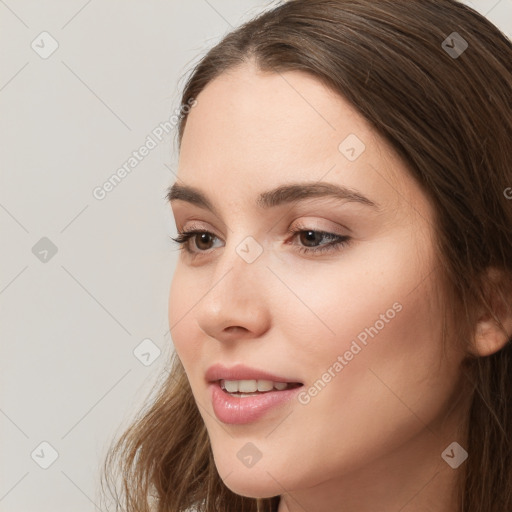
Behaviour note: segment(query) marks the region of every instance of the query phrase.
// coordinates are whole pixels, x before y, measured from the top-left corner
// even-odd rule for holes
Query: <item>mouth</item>
[[[293,397],[297,395],[304,384],[295,377],[275,374],[261,368],[251,367],[241,364],[228,367],[221,364],[214,364],[206,370],[205,379],[209,392],[214,414],[222,422],[228,424],[245,424],[256,422],[274,410],[274,417],[279,414],[284,414],[284,408],[292,407]]]
[[[303,386],[303,384],[298,382],[283,382],[259,379],[257,380],[234,380],[220,379],[214,382],[226,393],[234,397],[243,398],[256,396],[277,391],[283,391]]]
[[[298,382],[289,382],[266,380],[252,380],[247,379],[239,380],[218,379],[209,383],[210,398],[215,416],[222,422],[226,424],[250,424],[262,419],[273,410],[275,415],[284,414],[284,407],[292,407],[293,401],[303,384]]]

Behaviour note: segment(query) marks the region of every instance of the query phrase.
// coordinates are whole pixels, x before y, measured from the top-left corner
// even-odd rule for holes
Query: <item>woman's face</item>
[[[399,476],[405,482],[420,474],[426,481],[433,476],[426,468],[447,467],[440,454],[454,439],[456,420],[440,424],[458,392],[461,354],[442,351],[442,310],[438,299],[437,264],[433,247],[433,208],[404,165],[368,123],[346,101],[303,72],[263,73],[247,63],[215,79],[200,94],[188,117],[181,148],[177,184],[200,193],[206,201],[200,202],[195,195],[177,190],[170,199],[178,231],[203,230],[211,234],[194,236],[187,241],[177,264],[170,292],[169,322],[174,345],[186,371],[197,404],[208,431],[218,472],[230,489],[245,496],[266,497],[289,492],[301,497],[305,505],[314,493],[328,497],[330,485],[338,491],[345,485],[347,501],[354,484]],[[269,376],[256,371],[267,372],[281,381],[303,384],[290,390],[264,392]],[[227,395],[218,380],[253,380],[240,386],[247,396]],[[240,373],[208,372],[212,365],[249,367]],[[339,195],[325,194],[328,185],[340,188]],[[291,186],[299,187],[277,193],[270,191]],[[255,396],[251,391],[259,383],[262,391]],[[390,491],[382,484],[379,495]]]

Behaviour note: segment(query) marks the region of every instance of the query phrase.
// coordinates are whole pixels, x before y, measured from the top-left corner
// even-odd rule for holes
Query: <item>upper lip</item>
[[[298,379],[283,377],[267,372],[267,371],[249,367],[242,364],[238,364],[231,367],[227,367],[220,364],[214,364],[208,368],[205,377],[208,382],[213,382],[221,380],[267,380],[275,382],[296,383],[301,383]]]

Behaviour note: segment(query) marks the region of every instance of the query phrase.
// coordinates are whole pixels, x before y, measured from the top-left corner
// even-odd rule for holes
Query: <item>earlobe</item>
[[[512,329],[510,321],[507,323],[502,322],[506,332],[505,332],[489,314],[488,319],[482,319],[477,323],[474,341],[474,350],[478,356],[483,357],[490,355],[499,351],[509,342],[511,337],[510,333]]]
[[[492,309],[496,318],[487,311],[483,311],[476,324],[472,350],[477,356],[483,357],[488,356],[501,350],[512,339],[512,288],[506,274],[494,268],[488,271],[486,281],[484,285],[485,296]],[[509,282],[508,286],[504,284]]]

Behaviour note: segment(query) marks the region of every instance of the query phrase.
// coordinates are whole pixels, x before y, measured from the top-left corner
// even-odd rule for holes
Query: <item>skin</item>
[[[209,244],[196,237],[187,243],[196,256],[181,252],[170,289],[169,318],[174,345],[182,362],[211,441],[216,466],[226,485],[237,494],[254,497],[281,496],[279,512],[397,512],[456,511],[453,490],[464,464],[453,470],[440,456],[454,440],[465,447],[464,426],[467,410],[460,365],[465,355],[450,342],[443,351],[437,258],[434,249],[433,207],[398,156],[349,103],[303,72],[264,73],[248,62],[212,81],[197,97],[198,102],[189,115],[182,142],[177,182],[196,187],[205,193],[220,215],[182,200],[171,201],[177,230],[204,229],[213,234]],[[222,424],[215,416],[205,381],[205,370],[216,361],[229,366],[239,363],[298,379],[308,390],[349,349],[353,341],[398,302],[402,309],[305,405],[296,400],[273,409],[257,422],[241,425]],[[254,204],[259,193],[295,181],[335,183],[355,189],[379,205],[379,211],[358,203],[317,198],[264,210]],[[316,255],[301,254],[297,249],[308,245],[307,237],[287,234],[289,228],[322,231],[352,237],[351,245]],[[367,147],[355,161],[349,161],[337,147],[350,134],[355,134]],[[255,238],[264,252],[252,263],[245,262],[234,249],[248,236]],[[263,455],[253,467],[244,467],[236,454],[247,442],[253,443]],[[316,247],[330,243],[332,238],[317,238]]]

